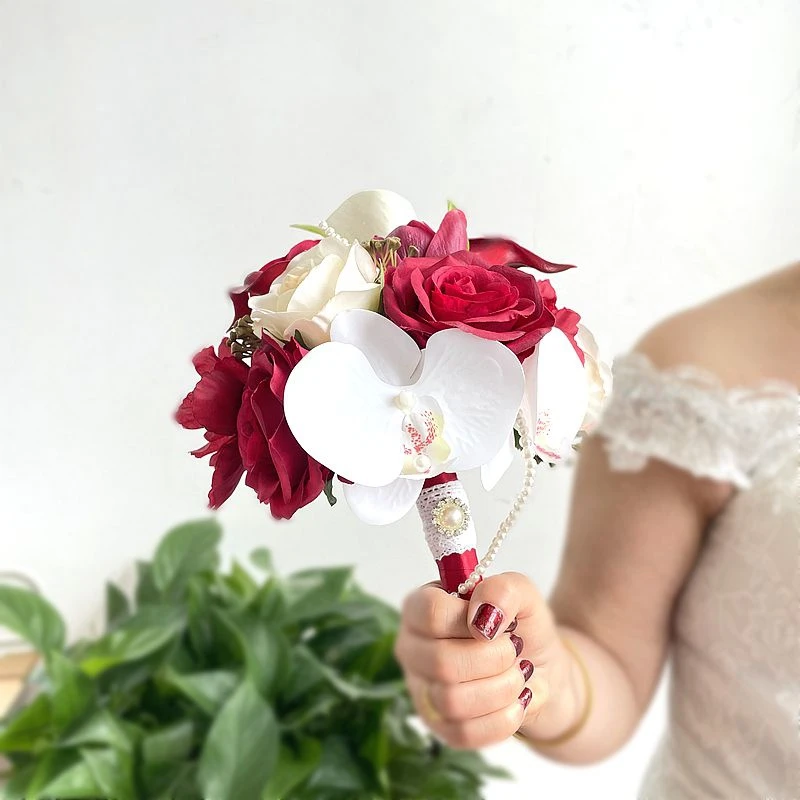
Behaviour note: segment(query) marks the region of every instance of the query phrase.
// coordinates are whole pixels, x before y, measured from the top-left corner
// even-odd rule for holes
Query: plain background
[[[581,265],[556,280],[561,296],[581,312],[611,353],[623,351],[656,319],[796,259],[800,250],[800,4],[739,0],[482,2],[459,0],[281,2],[0,0],[0,325],[4,346],[0,403],[0,567],[25,571],[66,614],[75,636],[98,624],[104,580],[124,576],[171,524],[204,514],[210,469],[186,454],[201,436],[179,430],[170,415],[195,380],[189,356],[223,335],[230,316],[225,290],[297,240],[288,223],[316,222],[354,190],[389,187],[411,198],[421,215],[435,223],[451,197],[469,214],[472,233],[506,232],[548,258]],[[331,512],[323,500],[279,526],[243,487],[221,512],[228,552],[244,556],[256,546],[269,545],[286,571],[311,563],[356,563],[362,584],[394,602],[432,576],[432,565],[413,517],[387,530],[358,525],[341,503]],[[663,723],[663,691],[636,738],[621,754],[600,766],[577,770],[550,765],[512,742],[489,753],[516,772],[516,783],[493,786],[490,798],[631,797]],[[562,543],[570,478],[568,470],[541,476],[535,497],[498,561],[498,568],[525,570],[547,591],[554,579]],[[487,542],[516,488],[519,472],[509,475],[491,497],[469,483],[482,538]]]

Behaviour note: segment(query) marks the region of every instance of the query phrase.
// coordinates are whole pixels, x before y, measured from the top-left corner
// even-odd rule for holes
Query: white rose
[[[585,325],[579,323],[576,341],[585,355],[584,364],[587,379],[589,386],[589,395],[587,409],[581,430],[590,433],[599,422],[605,403],[611,392],[612,384],[612,372],[610,366],[601,358],[598,345],[593,335]]]
[[[366,249],[357,243],[348,245],[336,238],[326,238],[310,249],[297,255],[288,265],[286,271],[274,281],[268,294],[249,298],[254,330],[258,336],[265,330],[277,339],[287,341],[298,331],[307,346],[312,347],[329,340],[329,329],[334,318],[341,310],[354,309],[378,310],[381,292],[380,273]]]

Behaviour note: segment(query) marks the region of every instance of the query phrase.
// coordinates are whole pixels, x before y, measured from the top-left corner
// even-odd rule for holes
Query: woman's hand
[[[430,584],[412,593],[404,604],[401,627],[395,651],[406,677],[409,690],[420,715],[437,735],[452,747],[479,748],[508,739],[523,725],[540,714],[548,698],[549,674],[554,661],[561,660],[563,652],[550,609],[529,579],[519,573],[505,573],[487,578],[477,586],[469,603],[446,593],[438,584]]]

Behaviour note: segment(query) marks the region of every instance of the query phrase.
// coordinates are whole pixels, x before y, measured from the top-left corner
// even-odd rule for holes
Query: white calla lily
[[[358,517],[381,525],[398,519],[414,505],[426,477],[480,467],[490,461],[509,437],[524,390],[523,370],[515,356],[504,346],[454,329],[439,332],[430,337],[423,355],[407,334],[380,314],[354,310],[338,315],[331,329],[331,342],[314,349],[293,369],[286,386],[284,400],[286,419],[297,441],[314,458],[353,484],[344,493]]]
[[[591,433],[599,421],[606,401],[611,393],[613,380],[611,366],[602,358],[597,341],[589,329],[584,324],[579,323],[576,341],[583,352],[585,357],[584,365],[589,388],[588,407],[581,428],[585,433]]]
[[[537,345],[538,362],[536,369],[536,432],[534,438],[535,450],[542,459],[551,463],[562,461],[572,452],[573,445],[583,422],[589,402],[589,387],[584,367],[570,340],[559,328],[552,328]]]
[[[415,211],[410,202],[397,193],[386,190],[369,190],[354,194],[346,200],[319,225],[326,236],[338,236],[350,243],[358,241],[368,241],[375,237],[384,237],[397,227],[407,224],[415,218]]]

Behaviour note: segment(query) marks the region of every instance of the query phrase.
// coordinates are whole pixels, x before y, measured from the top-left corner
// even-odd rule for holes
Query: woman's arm
[[[640,720],[658,683],[668,644],[673,606],[697,555],[705,527],[729,494],[727,486],[700,480],[663,462],[651,461],[644,470],[634,473],[611,472],[600,439],[592,439],[584,445],[576,477],[568,538],[561,573],[549,603],[560,635],[571,639],[588,669],[593,691],[593,710],[582,732],[560,747],[542,749],[543,753],[563,761],[590,762],[613,753],[629,738]],[[553,658],[549,684],[551,702],[527,718],[521,732],[538,739],[556,736],[577,719],[586,701],[584,683],[574,657],[557,643],[560,654]]]
[[[637,473],[611,472],[600,438],[593,438],[583,447],[574,490],[567,546],[558,583],[548,606],[525,576],[513,573],[490,577],[478,586],[468,604],[431,586],[414,593],[406,603],[397,651],[416,705],[434,731],[454,746],[478,747],[503,740],[518,730],[532,743],[561,736],[578,722],[587,703],[586,687],[577,658],[563,643],[567,638],[587,668],[593,696],[592,712],[579,733],[558,746],[534,745],[545,755],[565,762],[588,763],[615,752],[634,731],[656,687],[668,645],[673,607],[696,558],[705,528],[730,495],[729,486],[696,478],[663,462],[653,461]],[[491,607],[503,620],[496,633],[479,628]],[[528,680],[525,660],[535,664],[534,676]],[[513,637],[505,628],[514,618],[518,621]],[[645,350],[659,364],[660,354]],[[523,687],[532,691],[530,703]]]

